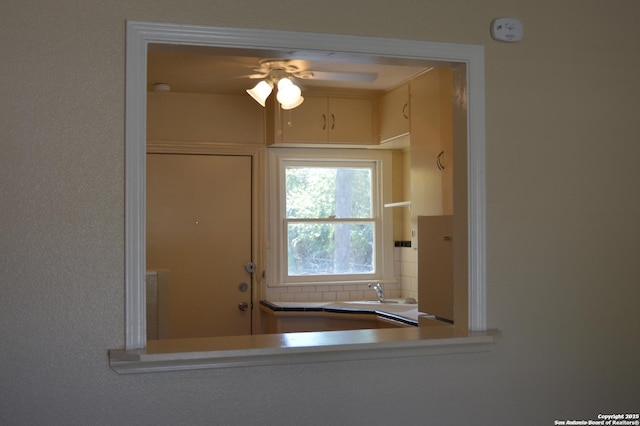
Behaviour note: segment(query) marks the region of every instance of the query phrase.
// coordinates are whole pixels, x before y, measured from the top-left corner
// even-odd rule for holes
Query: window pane
[[[288,261],[288,275],[320,275],[343,274],[365,274],[374,272],[374,224],[370,222],[358,222],[356,223],[289,223],[287,227]]]
[[[372,217],[372,172],[370,168],[326,167],[306,167],[290,166],[285,168],[286,196],[286,218],[368,218]]]

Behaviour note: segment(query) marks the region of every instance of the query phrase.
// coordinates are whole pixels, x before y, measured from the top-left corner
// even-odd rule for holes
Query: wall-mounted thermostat
[[[491,22],[491,37],[495,40],[507,42],[516,42],[521,40],[523,35],[523,26],[522,22],[514,18],[497,18]]]

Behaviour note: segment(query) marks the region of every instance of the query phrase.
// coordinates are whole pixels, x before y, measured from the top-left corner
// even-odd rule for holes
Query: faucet
[[[374,289],[377,294],[379,300],[377,301],[381,302],[385,301],[383,285],[379,282],[374,282],[376,283],[370,283],[369,282],[368,287]]]

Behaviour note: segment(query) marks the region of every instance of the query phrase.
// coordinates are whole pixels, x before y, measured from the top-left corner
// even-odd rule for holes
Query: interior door
[[[205,337],[251,334],[251,275],[244,266],[251,261],[251,156],[243,156],[166,154],[147,154],[147,161],[146,260],[147,270],[169,271],[169,337],[174,338]]]

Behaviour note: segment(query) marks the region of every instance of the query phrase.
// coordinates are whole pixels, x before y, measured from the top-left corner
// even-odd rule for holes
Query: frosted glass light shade
[[[278,88],[277,99],[283,109],[290,109],[294,108],[302,103],[304,99],[301,95],[301,89],[294,84],[287,78],[282,78],[278,83]]]
[[[271,93],[273,88],[271,84],[263,80],[261,81],[255,86],[251,89],[245,91],[251,96],[264,108],[266,100]]]
[[[304,97],[300,96],[299,96],[297,100],[294,102],[290,104],[281,104],[281,109],[285,110],[289,110],[294,108],[302,104],[304,100]]]

